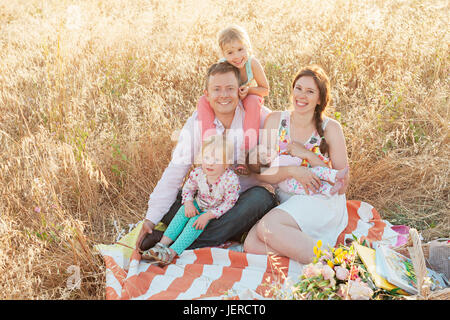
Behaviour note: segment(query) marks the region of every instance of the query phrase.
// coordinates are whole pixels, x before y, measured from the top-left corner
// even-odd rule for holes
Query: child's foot
[[[349,168],[347,165],[344,169],[338,170],[337,174],[336,175],[336,181],[343,180],[346,176],[349,170]]]
[[[159,242],[154,246],[154,247],[150,249],[143,252],[142,255],[142,259],[147,260],[153,261],[157,261],[160,265],[164,266],[165,265],[170,264],[176,255],[176,252],[172,249],[169,248],[165,245]]]
[[[343,185],[344,184],[340,181],[337,181],[332,187],[330,190],[330,194],[333,195],[337,193],[341,188]]]

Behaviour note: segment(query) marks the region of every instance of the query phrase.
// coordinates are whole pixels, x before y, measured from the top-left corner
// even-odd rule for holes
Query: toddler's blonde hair
[[[223,164],[230,165],[233,161],[233,144],[227,139],[225,134],[223,135],[218,134],[210,136],[203,141],[201,152],[197,156],[198,163],[202,163],[203,153],[211,148],[214,148],[214,152],[221,152],[223,158]],[[228,161],[226,160],[231,159]]]
[[[218,37],[219,46],[222,51],[224,46],[224,45],[236,40],[240,41],[243,44],[247,47],[247,51],[251,52],[251,45],[249,37],[245,29],[237,25],[232,25],[228,27],[219,32]]]

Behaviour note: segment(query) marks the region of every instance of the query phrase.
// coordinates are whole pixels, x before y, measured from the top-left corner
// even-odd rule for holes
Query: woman
[[[318,194],[306,195],[296,195],[286,194],[277,188],[277,194],[281,204],[266,214],[250,231],[244,243],[244,250],[249,253],[262,254],[272,253],[288,257],[304,264],[311,262],[313,255],[313,247],[319,239],[326,245],[334,246],[339,235],[345,228],[347,224],[347,213],[345,191],[348,184],[348,173],[338,193],[330,197]],[[271,113],[265,121],[264,132],[269,132],[275,129],[279,134],[275,145],[266,138],[268,148],[277,150],[278,154],[290,154],[308,160],[311,166],[323,166],[329,161],[333,169],[340,170],[348,166],[347,154],[344,136],[340,124],[335,120],[322,116],[330,100],[330,87],[329,80],[323,69],[318,66],[309,66],[298,73],[293,81],[292,90],[292,110]],[[270,168],[271,174],[261,174],[257,177],[262,181],[273,184],[278,183],[287,178],[285,173],[275,175]],[[320,146],[320,156],[304,147],[312,144]],[[305,190],[311,189],[318,186],[304,185]],[[279,167],[279,172],[285,168]]]

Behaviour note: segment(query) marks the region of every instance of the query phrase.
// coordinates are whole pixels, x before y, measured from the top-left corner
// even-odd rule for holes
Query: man
[[[147,213],[141,230],[136,243],[136,247],[145,250],[153,246],[161,238],[162,233],[157,234],[154,230],[155,225],[161,221],[168,225],[182,204],[179,190],[186,175],[194,161],[195,155],[200,151],[202,140],[201,128],[195,111],[187,121],[183,128],[169,164],[150,196]],[[202,234],[191,245],[188,249],[219,245],[230,239],[239,240],[262,216],[273,208],[276,204],[275,196],[263,187],[257,186],[258,182],[254,177],[240,176],[241,192],[240,196],[234,207],[218,219],[212,219],[205,228]],[[239,70],[227,62],[221,62],[212,65],[207,72],[205,95],[216,116],[215,121],[217,135],[232,132],[235,139],[235,146],[241,146],[243,137],[243,123],[245,112],[239,98]],[[297,167],[300,176],[309,181],[313,179],[318,182],[309,171]],[[266,117],[271,111],[263,106],[261,110],[261,129]],[[286,169],[280,172],[279,180],[294,176]],[[240,158],[240,147],[235,147],[235,161]],[[143,241],[148,234],[153,235],[149,241]]]

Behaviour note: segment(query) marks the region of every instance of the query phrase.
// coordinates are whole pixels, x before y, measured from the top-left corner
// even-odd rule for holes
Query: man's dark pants
[[[240,195],[238,200],[233,208],[232,208],[218,219],[211,219],[202,234],[187,248],[190,249],[215,246],[222,244],[228,240],[240,241],[244,233],[248,232],[254,224],[273,208],[278,204],[273,194],[263,187],[255,186],[247,190]],[[161,239],[163,233],[154,229],[153,234],[148,234],[141,245],[141,250],[147,250],[155,244]],[[178,211],[181,206],[181,190],[173,204],[166,215],[161,220],[164,224],[168,225]]]

